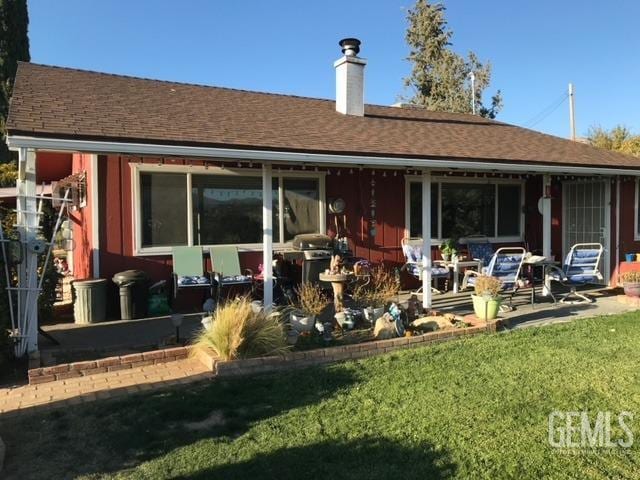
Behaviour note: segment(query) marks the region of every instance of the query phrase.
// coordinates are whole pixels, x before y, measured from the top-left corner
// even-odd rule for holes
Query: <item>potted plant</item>
[[[290,321],[292,328],[301,333],[312,331],[316,322],[316,319],[322,312],[328,304],[328,302],[319,286],[311,283],[305,283],[295,290],[298,298],[294,310],[290,315]]]
[[[450,261],[457,253],[456,243],[454,239],[450,238],[443,241],[440,246],[440,250],[441,256],[444,261]]]
[[[363,308],[365,319],[374,324],[376,320],[384,314],[384,306],[393,302],[397,302],[400,287],[399,280],[394,273],[386,269],[382,266],[378,266],[371,271],[370,276],[370,280],[367,284],[358,286],[354,291],[353,300]]]
[[[625,295],[632,297],[640,297],[640,271],[631,271],[623,273],[620,277],[621,281],[622,281]]]
[[[476,279],[474,289],[476,294],[472,296],[475,316],[479,319],[486,321],[494,320],[497,316],[502,300],[500,294],[502,287],[502,283],[498,278],[486,275],[479,275]]]

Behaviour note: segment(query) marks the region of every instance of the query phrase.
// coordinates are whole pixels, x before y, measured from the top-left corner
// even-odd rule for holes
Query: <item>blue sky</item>
[[[354,35],[363,41],[361,56],[368,59],[366,74],[366,102],[391,105],[403,91],[403,79],[410,71],[404,37],[407,9],[414,3],[410,0],[328,0],[313,2],[294,0],[172,0],[29,0],[31,53],[34,62],[161,79],[326,98],[334,98],[333,62],[340,54],[337,40]],[[497,119],[525,126],[565,92],[569,81],[575,84],[578,135],[583,135],[592,124],[609,128],[621,122],[636,132],[640,130],[640,62],[638,58],[640,39],[636,29],[640,11],[640,2],[635,0],[595,1],[508,0],[446,1],[448,23],[454,32],[453,47],[458,52],[473,51],[493,64],[493,80],[488,93],[502,89],[505,107]],[[569,136],[567,101],[533,128],[560,136]]]

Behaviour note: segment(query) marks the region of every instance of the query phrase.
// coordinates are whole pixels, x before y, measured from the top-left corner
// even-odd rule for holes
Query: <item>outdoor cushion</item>
[[[471,258],[481,260],[483,265],[483,266],[487,266],[491,260],[494,254],[494,249],[492,244],[487,242],[479,243],[472,243],[468,243],[468,248],[469,254]]]
[[[449,275],[449,269],[446,267],[431,267],[431,274],[433,278],[439,278],[444,277]],[[407,272],[412,275],[416,277],[420,277],[421,266],[416,263],[411,264],[407,264]]]
[[[418,245],[414,245],[406,244],[402,246],[403,253],[408,263],[413,263],[420,262],[422,258],[422,248]]]
[[[253,277],[249,275],[227,275],[229,276],[224,276],[220,278],[221,284],[229,284],[236,283],[234,284],[246,283],[250,283],[253,281]]]
[[[210,281],[208,277],[204,276],[177,276],[177,282],[178,286],[182,287],[197,286],[205,286],[210,285]]]
[[[509,277],[501,277],[498,275],[494,275],[496,278],[500,279],[502,283],[501,290],[508,290],[512,288],[515,284],[514,275],[510,275]],[[475,286],[476,280],[478,277],[474,275],[469,277],[466,283],[471,286]]]

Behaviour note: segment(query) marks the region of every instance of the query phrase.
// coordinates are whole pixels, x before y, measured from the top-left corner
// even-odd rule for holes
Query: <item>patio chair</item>
[[[495,249],[486,236],[469,236],[466,240],[468,253],[470,258],[481,263],[482,265],[482,269],[486,269],[494,255]]]
[[[241,270],[237,246],[211,246],[209,251],[211,262],[213,281],[216,288],[216,297],[217,301],[221,301],[222,289],[228,286],[250,286],[253,293],[254,279],[254,273],[249,269]]]
[[[551,281],[555,281],[570,289],[570,291],[560,297],[560,303],[592,303],[591,299],[585,295],[577,292],[577,287],[595,283],[604,279],[599,269],[600,260],[604,249],[602,245],[598,243],[583,243],[572,246],[564,261],[562,268],[555,266],[548,266],[546,273],[545,284],[546,290],[551,296],[555,303],[556,299],[551,290]],[[572,297],[577,297],[578,300],[568,300]]]
[[[422,239],[418,238],[403,238],[401,242],[402,250],[405,257],[405,264],[400,268],[411,276],[422,281]],[[431,270],[432,282],[437,285],[438,279],[445,279],[445,285],[444,290],[440,290],[433,284],[431,288],[432,292],[440,294],[446,292],[448,285],[448,281],[450,274],[449,269],[445,266],[432,265]],[[418,294],[422,294],[422,285],[419,289],[411,293]]]
[[[504,247],[498,249],[493,255],[486,268],[481,272],[466,270],[462,285],[462,291],[469,286],[474,286],[478,276],[483,275],[488,275],[498,278],[502,283],[502,291],[509,294],[509,309],[513,309],[513,305],[512,300],[520,286],[519,279],[526,253],[525,249],[521,247]]]
[[[203,254],[202,247],[195,247],[181,246],[172,248],[173,284],[174,299],[176,298],[179,289],[208,288],[211,294],[213,294],[211,277],[204,271]]]

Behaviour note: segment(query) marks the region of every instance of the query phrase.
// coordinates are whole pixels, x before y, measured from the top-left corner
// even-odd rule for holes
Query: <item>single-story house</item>
[[[296,233],[327,233],[346,227],[349,245],[354,254],[376,262],[403,264],[401,241],[404,237],[422,237],[426,266],[439,255],[437,247],[443,239],[479,234],[498,244],[517,244],[560,259],[575,242],[599,242],[605,246],[602,269],[607,282],[615,283],[617,266],[626,251],[640,251],[638,212],[639,159],[474,115],[436,112],[409,106],[387,106],[364,104],[364,59],[358,56],[360,42],[350,39],[341,42],[343,56],[336,61],[336,99],[330,100],[170,82],[25,63],[19,64],[7,126],[9,146],[20,155],[19,208],[23,212],[24,238],[35,235],[34,160],[46,151],[72,154],[72,173],[84,172],[87,184],[84,206],[73,213],[75,224],[74,276],[110,278],[117,271],[143,268],[157,281],[171,276],[171,247],[181,245],[238,245],[242,266],[255,269],[263,263],[266,286],[272,283],[271,260],[274,251],[287,249]],[[334,215],[328,207],[337,198],[344,200],[344,214]],[[37,349],[37,337],[29,333],[29,350]],[[430,306],[430,288],[425,288],[424,305]],[[265,288],[265,302],[270,303],[270,288]],[[429,268],[422,281],[429,286]]]

